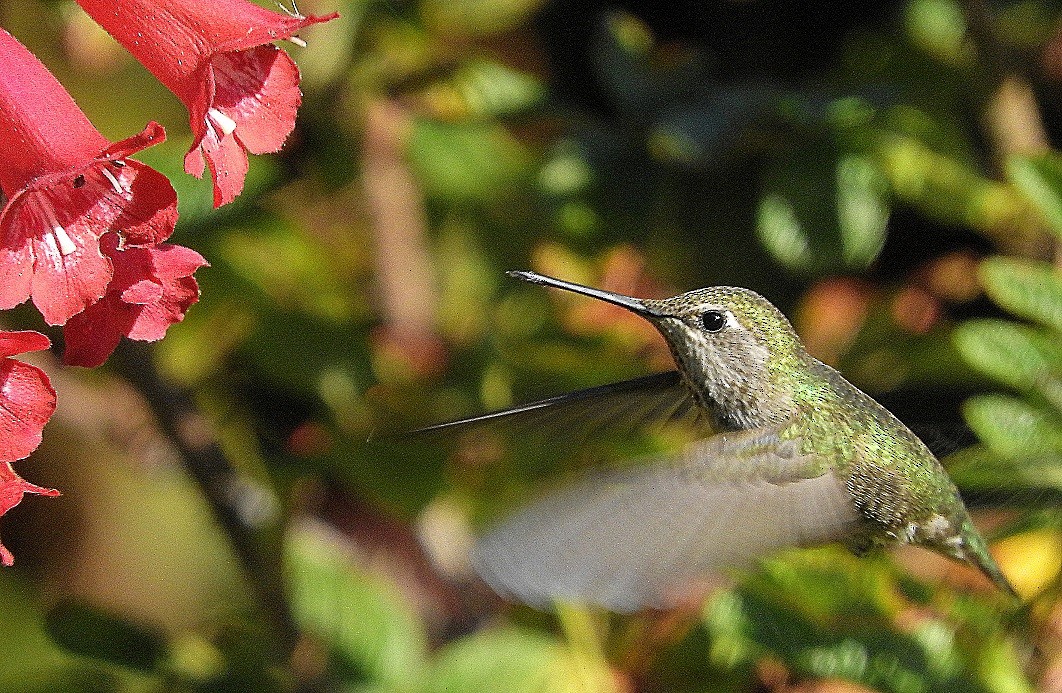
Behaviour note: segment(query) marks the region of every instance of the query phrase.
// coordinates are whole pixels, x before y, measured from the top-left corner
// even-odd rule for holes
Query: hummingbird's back
[[[853,505],[866,522],[865,531],[852,546],[861,550],[897,542],[922,544],[953,556],[955,542],[960,542],[969,518],[957,489],[939,461],[919,438],[893,414],[849,382],[836,370],[810,357],[809,372],[824,386],[817,392],[810,388],[808,397],[801,404],[806,449],[833,460],[834,468],[851,495]]]

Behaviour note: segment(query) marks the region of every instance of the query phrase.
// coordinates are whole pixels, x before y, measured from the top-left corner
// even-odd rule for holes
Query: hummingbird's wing
[[[475,546],[472,557],[474,568],[498,593],[542,608],[556,598],[598,604],[619,612],[671,606],[689,583],[726,568],[746,566],[757,558],[783,547],[823,544],[842,539],[858,529],[860,519],[841,480],[818,459],[799,454],[799,441],[780,439],[774,429],[722,434],[692,443],[671,459],[649,466],[589,477],[527,508],[492,531]]]
[[[695,422],[700,411],[676,370],[591,388],[468,418],[417,429],[413,434],[457,433],[478,428],[505,426],[510,430],[547,432],[554,436],[561,433],[577,437],[591,434],[656,426],[678,421]]]

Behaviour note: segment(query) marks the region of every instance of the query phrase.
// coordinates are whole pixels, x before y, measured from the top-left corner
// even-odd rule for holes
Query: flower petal
[[[151,245],[163,242],[171,236],[178,219],[177,199],[176,192],[166,177],[157,171],[137,161],[127,160],[120,180],[122,185],[128,192],[119,199],[108,196],[101,200],[102,204],[119,205],[118,215],[106,230],[119,232],[127,245]]]
[[[24,46],[0,29],[0,162],[0,187],[8,200],[0,211],[0,309],[11,308],[31,297],[48,324],[59,325],[103,296],[111,277],[111,263],[100,251],[97,240],[107,232],[118,231],[129,245],[160,243],[171,235],[177,218],[176,194],[166,178],[140,162],[127,161],[125,157],[163,140],[166,133],[156,122],[149,123],[143,132],[112,145],[91,124],[56,79]]]
[[[137,314],[134,323],[126,335],[131,339],[145,341],[156,341],[164,337],[169,326],[182,321],[189,307],[198,301],[200,293],[197,281],[192,277],[179,277],[171,280],[167,285],[165,294],[159,301],[145,306]]]
[[[161,300],[163,293],[163,288],[159,283],[146,279],[135,283],[120,293],[119,298],[124,303],[134,305],[146,305]]]
[[[75,171],[38,177],[12,199],[0,214],[0,260],[8,260],[0,270],[0,309],[15,306],[30,294],[48,324],[59,325],[99,299],[106,290],[111,277],[111,264],[99,249],[99,238],[110,231],[119,233],[129,246],[160,243],[172,234],[178,216],[176,194],[166,177],[138,161],[97,158]],[[116,144],[112,149],[130,150],[131,144],[144,144],[146,134],[158,126],[151,123],[143,134]]]
[[[32,284],[33,302],[49,325],[62,325],[71,317],[97,301],[105,292],[112,273],[110,262],[100,251],[95,230],[86,224],[80,223],[66,227],[56,226],[51,232],[43,231],[40,239],[32,242],[35,260]]]
[[[102,158],[113,160],[124,159],[138,152],[165,141],[166,136],[164,128],[155,121],[150,121],[141,133],[112,144],[105,148],[98,156]]]
[[[224,135],[210,127],[199,145],[198,149],[189,152],[185,159],[185,172],[195,175],[196,167],[202,175],[202,163],[204,159],[211,172],[213,181],[213,200],[215,208],[233,201],[242,191],[249,164],[247,154],[233,134]]]
[[[108,294],[98,302],[71,318],[63,327],[65,345],[63,360],[65,364],[86,367],[95,367],[103,364],[118,345],[122,337],[130,330],[135,318],[133,311],[116,296]]]
[[[182,321],[188,309],[199,300],[199,285],[192,276],[197,269],[207,265],[206,260],[198,253],[188,248],[176,245],[164,244],[150,250],[154,277],[160,282],[162,291],[157,300],[146,304],[137,312],[134,322],[127,334],[129,338],[144,341],[155,341],[162,338],[170,325]]]
[[[64,363],[92,368],[104,362],[123,336],[142,341],[154,341],[162,338],[170,325],[181,321],[191,305],[199,300],[198,284],[191,275],[199,268],[207,264],[201,255],[187,248],[166,244],[153,247],[132,247],[118,251],[112,237],[106,237],[101,244],[115,265],[114,277],[105,297],[69,320],[63,329],[66,343]]]
[[[336,18],[338,13],[321,16],[301,16],[271,11],[246,0],[77,0],[83,9],[187,105],[196,95],[196,83],[203,76],[199,73],[215,53],[244,50],[289,37],[305,27]]]
[[[32,330],[0,332],[0,357],[10,357],[18,354],[45,350],[51,347],[50,340],[44,335]]]
[[[218,54],[212,61],[216,84],[215,107],[236,123],[236,137],[251,153],[260,154],[278,152],[294,127],[298,108],[301,104],[300,75],[297,66],[288,54],[272,45],[267,45],[244,51]]]
[[[12,308],[20,304],[29,298],[32,288],[33,257],[30,240],[19,233],[19,229],[7,222],[7,214],[0,218],[0,310]]]
[[[11,358],[2,358],[0,362],[0,461],[11,461],[26,457],[40,444],[43,427],[54,411],[56,399],[55,394],[46,375],[41,369]],[[24,336],[15,339],[28,339]]]

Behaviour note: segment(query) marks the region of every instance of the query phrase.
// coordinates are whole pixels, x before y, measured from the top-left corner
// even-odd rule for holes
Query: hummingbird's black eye
[[[717,310],[707,310],[701,317],[702,322],[706,330],[713,333],[721,331],[725,326],[727,321],[724,313]]]

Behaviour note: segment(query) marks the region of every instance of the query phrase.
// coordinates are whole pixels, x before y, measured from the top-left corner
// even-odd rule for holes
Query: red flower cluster
[[[0,60],[6,67],[0,74],[0,158],[6,165],[0,168],[0,186],[8,201],[0,213],[0,309],[10,308],[30,298],[50,325],[68,325],[72,318],[86,316],[113,325],[130,325],[122,334],[132,337],[132,325],[154,320],[151,331],[142,327],[138,332],[160,338],[168,325],[183,319],[183,311],[157,308],[174,304],[189,307],[198,294],[192,272],[206,261],[190,266],[186,259],[159,268],[138,258],[161,245],[173,232],[177,219],[177,197],[168,179],[150,167],[125,157],[165,139],[162,127],[152,122],[140,134],[112,145],[97,131],[59,83],[36,57],[7,33],[0,30]],[[66,328],[68,353],[77,353],[77,364],[101,364],[117,344],[117,339],[102,338],[102,332]],[[129,320],[127,305],[106,300],[106,295],[125,291],[141,280],[163,289],[140,294],[135,322]],[[158,280],[184,271],[182,286]],[[177,257],[171,253],[158,253],[161,258]]]
[[[94,367],[104,362],[122,338],[156,341],[200,298],[194,271],[208,263],[196,251],[166,243],[178,219],[176,191],[161,173],[128,157],[165,139],[164,128],[151,121],[141,133],[113,144],[100,134],[44,65],[12,36],[0,28],[0,183],[4,203],[0,213],[0,311],[31,300],[49,325],[63,326],[66,364]],[[291,36],[299,29],[337,16],[305,17],[270,12],[246,0],[79,0],[80,5],[183,101],[189,109],[194,140],[185,162],[186,171],[199,177],[208,165],[213,176],[215,207],[231,201],[241,192],[248,164],[247,153],[277,152],[292,130],[300,100],[299,73],[292,59],[270,42]],[[50,347],[49,339],[37,332],[0,332],[0,516],[20,502],[24,493],[59,494],[20,479],[9,463],[29,455],[40,443],[42,429],[55,408],[55,394],[44,371],[10,357]],[[12,555],[0,544],[0,564],[11,565]]]

